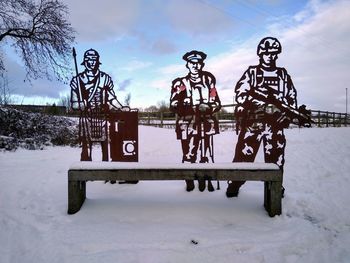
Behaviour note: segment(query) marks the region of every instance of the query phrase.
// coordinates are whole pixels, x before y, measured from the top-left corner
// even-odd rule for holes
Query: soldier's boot
[[[208,186],[207,187],[209,192],[213,192],[215,190],[212,184],[211,180],[208,180]]]
[[[81,157],[81,161],[92,161],[91,154],[90,156],[86,145],[83,144],[82,148]]]
[[[194,181],[192,180],[185,180],[186,184],[186,191],[190,192],[191,190],[192,192],[195,186],[194,185]]]
[[[244,181],[228,181],[228,186],[226,192],[226,196],[229,198],[233,197],[237,197],[238,196],[240,187],[246,182]]]
[[[201,179],[199,180],[198,181],[198,188],[200,192],[203,192],[204,191],[206,186],[205,181],[206,180]]]
[[[203,158],[202,156],[199,162],[200,163],[208,163],[209,161],[208,157],[204,156]]]
[[[109,161],[108,150],[108,140],[104,140],[106,141],[101,142],[102,157],[102,161]]]

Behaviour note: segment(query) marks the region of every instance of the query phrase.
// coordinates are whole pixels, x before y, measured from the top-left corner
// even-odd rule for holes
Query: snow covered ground
[[[136,185],[115,185],[93,182],[87,183],[87,199],[80,211],[74,215],[67,215],[67,170],[70,164],[79,160],[80,148],[62,147],[49,147],[43,150],[31,151],[22,149],[15,152],[0,152],[0,263],[31,262],[35,263],[90,262],[143,262],[293,262],[350,262],[350,128],[287,129],[285,177],[286,196],[283,200],[283,214],[270,219],[263,207],[263,182],[248,182],[242,188],[238,198],[230,199],[225,198],[225,183],[221,182],[221,190],[212,193],[195,191],[189,193],[185,191],[185,183],[181,181],[141,182]],[[140,162],[179,163],[181,158],[181,149],[173,130],[140,126]],[[234,132],[224,132],[214,137],[216,162],[231,162],[237,137]],[[99,148],[94,150],[95,160],[100,158]],[[260,153],[258,160],[263,160]]]

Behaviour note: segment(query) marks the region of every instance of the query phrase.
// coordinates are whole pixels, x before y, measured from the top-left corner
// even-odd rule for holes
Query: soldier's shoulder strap
[[[281,79],[286,80],[288,76],[288,73],[286,69],[282,67],[277,67],[277,74]]]
[[[112,87],[113,85],[112,78],[106,73],[102,71],[100,71],[99,74],[99,78],[98,78],[100,83],[98,84],[102,84],[103,87]]]
[[[192,95],[191,86],[189,78],[185,77],[183,79],[182,77],[182,82],[183,84],[186,88],[186,95],[187,97],[191,97]]]
[[[246,72],[249,74],[251,81],[252,85],[255,86],[259,83],[258,78],[262,78],[263,77],[263,73],[261,67],[257,66],[259,65],[255,65],[253,66],[249,66],[249,67]]]
[[[172,82],[172,87],[179,86],[182,84],[182,78],[179,77],[179,78],[174,79]]]
[[[187,98],[188,97],[190,97],[191,93],[191,87],[189,79],[186,77],[181,77],[174,79],[172,82],[172,89],[171,91],[173,100],[175,95],[176,94],[183,93],[185,90]]]
[[[206,71],[202,71],[201,76],[203,84],[204,83],[209,86],[208,87],[209,89],[212,84],[216,85],[216,79],[214,75],[210,72]]]

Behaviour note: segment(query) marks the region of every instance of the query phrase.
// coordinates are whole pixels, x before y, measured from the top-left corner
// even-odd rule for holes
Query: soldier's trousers
[[[253,129],[252,127],[248,127],[245,131],[240,131],[235,151],[235,155],[232,162],[254,162],[260,146],[262,142],[263,146],[264,158],[266,163],[274,163],[278,165],[283,173],[285,147],[286,145],[286,141],[283,129],[273,129],[269,124],[263,124],[261,129]],[[245,181],[237,181],[232,183],[232,187],[238,190],[241,185],[245,183]]]

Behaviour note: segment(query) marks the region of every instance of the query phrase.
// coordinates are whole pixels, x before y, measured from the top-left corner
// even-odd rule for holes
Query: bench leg
[[[270,193],[269,189],[270,187],[269,182],[264,182],[264,206],[267,212],[269,208]]]
[[[86,198],[86,182],[84,181],[68,181],[68,214],[74,214],[79,211],[84,202]]]
[[[282,182],[265,182],[264,189],[264,206],[269,215],[269,216],[273,217],[276,215],[280,215],[282,212]]]

